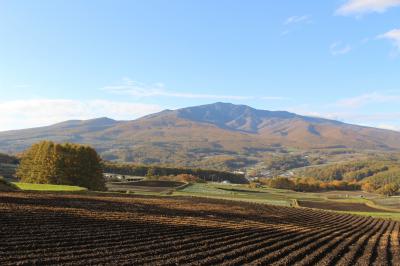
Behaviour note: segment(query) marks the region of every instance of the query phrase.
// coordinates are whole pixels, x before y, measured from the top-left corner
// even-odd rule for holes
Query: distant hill
[[[258,110],[245,105],[236,105],[228,103],[215,103],[213,104],[191,107],[175,110],[167,110],[130,121],[117,121],[107,118],[102,118],[83,121],[69,121],[45,127],[4,132],[0,132],[0,151],[10,153],[20,152],[35,142],[45,139],[61,142],[68,141],[93,145],[106,159],[132,162],[169,164],[187,166],[210,166],[214,168],[220,168],[224,164],[231,163],[235,167],[245,163],[246,158],[263,156],[264,153],[279,152],[285,152],[289,149],[322,149],[345,148],[388,151],[400,150],[400,132],[348,124],[332,120],[298,115],[291,112]]]

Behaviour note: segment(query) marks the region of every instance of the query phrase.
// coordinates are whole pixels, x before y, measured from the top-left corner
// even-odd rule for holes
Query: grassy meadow
[[[87,189],[82,187],[76,186],[61,185],[43,184],[22,183],[20,183],[22,182],[13,182],[12,184],[16,185],[19,189],[29,191],[86,191]]]
[[[400,220],[400,198],[393,197],[389,198],[375,194],[355,191],[334,191],[318,193],[311,193],[297,192],[289,190],[277,189],[266,187],[251,188],[245,185],[221,184],[217,183],[194,183],[180,189],[176,189],[167,196],[187,196],[202,197],[220,199],[268,204],[282,206],[302,207],[317,206],[315,208],[345,213]],[[131,193],[142,194],[141,190],[131,190]],[[155,192],[151,194],[165,195],[165,193],[157,193]]]
[[[275,189],[264,186],[260,187],[251,187],[247,185],[212,183],[192,183],[187,185],[161,190],[157,187],[139,187],[133,186],[126,189],[129,194],[140,195],[149,195],[175,197],[181,196],[200,197],[219,199],[257,203],[291,207],[305,207],[321,209],[345,213],[389,219],[400,220],[400,197],[386,197],[376,194],[359,191],[335,191],[316,193],[295,192],[295,191],[280,189]],[[21,190],[30,191],[76,192],[85,191],[88,189],[76,186],[22,183],[18,182],[11,183]],[[117,193],[126,193],[124,190]],[[106,193],[116,193],[110,191]]]

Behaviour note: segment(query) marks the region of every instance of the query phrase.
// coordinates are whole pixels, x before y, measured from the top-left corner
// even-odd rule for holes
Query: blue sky
[[[326,1],[304,0],[259,1],[251,0],[144,0],[130,1],[114,0],[102,1],[54,0],[46,1],[0,0],[0,130],[5,130],[46,125],[69,119],[84,119],[106,116],[116,119],[132,119],[167,108],[171,109],[219,101],[246,104],[260,109],[293,111],[302,114],[332,118],[347,122],[400,130],[400,0],[332,0]]]

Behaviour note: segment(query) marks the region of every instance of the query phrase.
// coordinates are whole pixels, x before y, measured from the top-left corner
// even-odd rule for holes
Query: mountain
[[[278,153],[284,153],[294,149],[301,150],[347,148],[365,150],[396,151],[400,150],[400,132],[348,124],[333,120],[298,115],[291,112],[258,110],[245,105],[236,105],[228,103],[215,103],[213,104],[191,107],[175,110],[167,110],[130,121],[117,121],[107,118],[103,118],[81,121],[68,121],[50,126],[23,130],[0,132],[0,151],[13,153],[22,151],[34,142],[45,139],[61,142],[69,141],[93,145],[106,159],[147,163],[179,164],[188,166],[209,165],[217,166],[216,161],[229,159],[233,165],[245,164],[247,160],[262,158],[265,154]]]

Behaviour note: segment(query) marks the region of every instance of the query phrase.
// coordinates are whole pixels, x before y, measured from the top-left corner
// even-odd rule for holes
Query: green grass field
[[[196,196],[212,198],[233,200],[240,201],[253,202],[269,204],[284,206],[290,206],[293,204],[293,200],[289,198],[267,190],[261,189],[251,189],[244,185],[228,185],[208,183],[205,184],[201,183],[195,183],[197,184],[192,184],[184,188],[173,193],[173,195],[180,196]]]
[[[400,212],[400,208],[393,207],[400,203],[400,198],[393,197],[389,199],[376,194],[372,194],[359,191],[333,191],[317,193],[307,193],[281,189],[276,189],[265,187],[251,188],[247,185],[210,183],[194,183],[179,189],[171,190],[174,192],[167,194],[170,196],[192,196],[242,201],[261,203],[284,206],[293,206],[296,201],[307,201],[342,205],[345,204],[355,204],[366,205],[377,210],[377,216],[381,216],[384,211],[386,217],[393,209],[394,217],[398,216],[396,211]],[[135,194],[143,194],[142,191],[134,189],[130,191]],[[161,193],[152,192],[151,195],[160,195]],[[391,205],[387,204],[388,201]]]
[[[297,201],[304,201],[319,202],[328,206],[337,205],[344,205],[348,204],[354,206],[354,203],[368,206],[377,210],[372,212],[358,211],[337,211],[348,213],[381,218],[386,218],[400,220],[400,208],[393,208],[396,204],[400,204],[400,198],[385,198],[376,194],[370,194],[359,191],[334,191],[319,193],[311,193],[297,192],[289,190],[275,189],[266,187],[254,188],[250,188],[245,185],[227,185],[211,183],[205,184],[193,184],[173,193],[173,195],[194,196],[223,199],[245,201],[284,206],[296,206]],[[389,209],[387,204],[377,204],[380,202],[385,203],[390,201],[391,205]]]
[[[275,189],[265,187],[251,188],[246,185],[223,184],[215,183],[196,183],[176,189],[170,189],[171,193],[153,192],[148,192],[141,190],[130,189],[130,193],[144,195],[181,196],[190,196],[211,198],[240,201],[251,202],[283,206],[289,206],[298,207],[298,202],[306,201],[319,203],[318,208],[325,208],[330,211],[332,206],[340,205],[363,204],[376,209],[376,211],[361,211],[362,208],[358,211],[350,209],[340,210],[331,210],[335,211],[360,215],[382,218],[400,220],[400,209],[393,207],[400,203],[400,197],[385,198],[375,194],[368,194],[361,192],[357,192],[335,191],[319,193],[309,193],[297,192],[289,190]],[[71,192],[86,191],[87,189],[83,187],[62,185],[38,184],[34,184],[14,182],[13,184],[22,190],[39,191],[48,191]]]
[[[39,191],[84,191],[88,189],[82,187],[76,186],[61,185],[41,184],[22,183],[18,182],[14,182],[12,183],[18,187],[18,188],[22,190]]]

